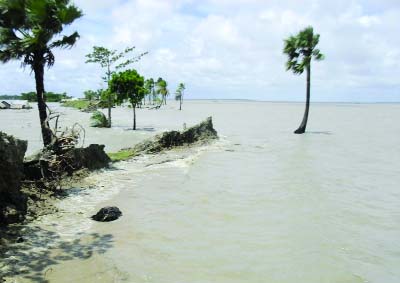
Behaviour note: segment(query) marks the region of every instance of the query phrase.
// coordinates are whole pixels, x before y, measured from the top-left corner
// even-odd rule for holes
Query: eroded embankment
[[[66,195],[65,190],[79,182],[91,171],[108,167],[111,161],[119,161],[128,159],[138,155],[147,154],[155,154],[175,147],[188,146],[198,144],[203,144],[218,138],[217,132],[213,127],[212,118],[210,117],[202,122],[183,131],[170,131],[162,133],[131,148],[124,149],[116,153],[111,153],[107,155],[104,151],[104,145],[92,144],[85,148],[67,148],[61,151],[43,150],[33,156],[24,158],[28,142],[19,140],[0,132],[0,226],[21,222],[27,215],[29,221],[37,216],[50,213],[55,210],[51,200]]]
[[[186,146],[197,144],[203,144],[218,138],[217,131],[213,128],[212,117],[208,117],[207,119],[200,123],[183,131],[168,131],[158,135],[151,139],[146,140],[138,144],[131,148],[125,148],[116,153],[109,153],[111,160],[115,162],[129,159],[135,156],[143,154],[155,154],[175,147]]]

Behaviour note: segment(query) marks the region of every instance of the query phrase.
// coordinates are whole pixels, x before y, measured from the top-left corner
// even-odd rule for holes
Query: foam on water
[[[89,231],[92,228],[94,221],[89,217],[94,214],[101,204],[105,203],[126,188],[127,183],[134,185],[137,176],[146,174],[146,171],[169,167],[179,168],[185,172],[204,153],[208,151],[214,151],[223,150],[231,143],[225,138],[221,136],[221,139],[206,145],[198,146],[190,148],[180,148],[162,153],[158,155],[143,155],[127,161],[118,162],[109,170],[101,170],[93,173],[85,180],[84,184],[93,184],[82,188],[73,188],[68,191],[68,197],[61,200],[56,203],[59,212],[41,217],[41,218],[32,224],[52,227],[52,230],[65,239],[70,239],[75,238],[82,233]],[[53,227],[53,223],[59,224]],[[109,207],[114,204],[108,203]]]

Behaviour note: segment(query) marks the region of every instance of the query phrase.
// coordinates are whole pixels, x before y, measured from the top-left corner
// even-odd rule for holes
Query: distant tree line
[[[26,100],[30,102],[37,102],[37,96],[36,92],[25,92],[27,93],[22,93],[19,95],[0,95],[0,99],[5,100]],[[62,93],[46,92],[45,95],[46,95],[45,100],[47,102],[60,102],[64,99],[68,99],[72,98],[65,93],[66,92]]]
[[[0,95],[0,100],[21,100],[21,96],[19,95]]]

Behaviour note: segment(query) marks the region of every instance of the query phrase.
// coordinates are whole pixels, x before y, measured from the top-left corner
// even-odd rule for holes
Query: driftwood
[[[110,161],[104,150],[104,146],[100,145],[91,145],[87,148],[83,148],[86,134],[84,129],[80,124],[76,123],[71,127],[67,128],[62,131],[59,130],[58,125],[60,114],[49,109],[48,121],[53,121],[55,127],[51,130],[53,134],[52,143],[37,154],[33,156],[26,158],[24,164],[24,174],[27,181],[49,180],[53,187],[60,187],[61,180],[67,176],[71,176],[76,171],[86,168],[90,170],[106,167]]]

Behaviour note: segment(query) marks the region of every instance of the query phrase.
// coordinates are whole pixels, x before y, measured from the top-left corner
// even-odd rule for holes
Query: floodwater
[[[7,282],[105,282],[204,283],[208,282],[316,283],[354,283],[371,282],[399,283],[400,277],[400,104],[312,104],[307,135],[291,134],[303,117],[303,104],[232,101],[188,101],[180,113],[173,104],[161,110],[140,110],[138,114],[139,132],[130,131],[131,113],[129,109],[114,109],[115,129],[91,129],[87,127],[89,114],[53,106],[64,113],[60,122],[70,125],[77,121],[86,128],[86,143],[105,143],[107,151],[115,151],[166,129],[181,129],[184,122],[190,126],[209,116],[213,116],[214,125],[222,138],[209,146],[175,150],[156,156],[146,156],[117,164],[114,168],[93,173],[88,180],[90,188],[76,188],[69,197],[59,202],[60,213],[43,217],[25,228],[25,242],[12,247],[0,264],[0,271],[7,275]],[[34,152],[40,145],[40,134],[35,110],[15,112],[0,112],[0,130],[30,140],[29,152]],[[124,215],[113,223],[95,223],[88,218],[100,208],[109,205],[119,206]]]

